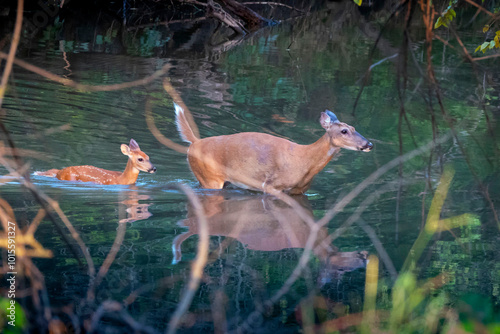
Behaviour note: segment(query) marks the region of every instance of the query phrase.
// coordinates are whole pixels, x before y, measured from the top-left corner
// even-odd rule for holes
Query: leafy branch
[[[453,7],[456,3],[456,1],[454,2],[450,2],[449,6],[447,8],[441,15],[437,20],[434,26],[434,29],[436,29],[440,27],[440,26],[444,26],[448,28],[448,26],[451,22],[456,16],[456,13]]]
[[[476,48],[474,52],[482,51],[484,54],[487,50],[495,48],[500,48],[500,30],[499,30],[495,32],[495,36],[491,41],[487,41],[483,43]],[[490,25],[486,25],[483,29],[484,34],[485,33],[490,29]]]

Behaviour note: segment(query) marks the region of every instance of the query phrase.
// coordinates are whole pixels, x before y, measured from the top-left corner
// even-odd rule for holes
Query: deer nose
[[[373,147],[373,144],[370,142],[368,142],[365,146],[360,149],[363,151],[371,151]]]
[[[148,172],[151,173],[155,173],[156,171],[156,167],[151,168]]]

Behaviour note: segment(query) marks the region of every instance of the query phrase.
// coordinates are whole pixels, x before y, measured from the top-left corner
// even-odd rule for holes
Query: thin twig
[[[427,144],[398,157],[387,163],[378,169],[357,186],[331,209],[328,211],[322,219],[318,221],[318,224],[322,226],[326,225],[329,221],[335,217],[338,212],[339,212],[365,189],[380,177],[391,169],[397,166],[402,161],[407,161],[428,151],[436,146],[445,142],[451,138],[451,133],[442,136],[436,140],[431,141]]]
[[[127,31],[130,31],[139,29],[143,28],[152,27],[163,26],[161,25],[167,26],[172,24],[183,23],[187,23],[192,24],[201,21],[207,20],[207,17],[198,17],[200,18],[189,19],[185,19],[173,20],[157,22],[144,24],[139,25],[130,27],[127,28]]]
[[[500,57],[500,54],[493,54],[495,55],[484,56],[482,57],[472,58],[472,60],[476,61],[489,59],[493,58]]]
[[[104,301],[99,307],[92,316],[90,324],[90,328],[87,328],[87,333],[93,333],[98,332],[99,327],[99,323],[104,316],[108,313],[117,313],[122,321],[129,326],[133,333],[157,333],[154,329],[143,325],[138,322],[130,316],[123,307],[123,305],[115,301]]]
[[[0,84],[0,107],[2,106],[3,100],[7,86],[9,78],[13,65],[17,48],[19,43],[23,17],[24,0],[18,0],[16,20],[12,41],[8,55],[5,54],[7,60]]]
[[[248,5],[263,5],[276,6],[280,6],[284,7],[303,13],[306,11],[302,10],[301,10],[289,5],[283,3],[268,1],[251,1],[249,2],[244,2],[241,4]]]
[[[456,48],[447,41],[443,39],[443,38],[436,34],[433,36],[444,44],[452,49],[456,50]]]
[[[81,239],[78,233],[64,213],[61,209],[58,203],[38,189],[30,180],[26,178],[13,168],[8,165],[1,156],[0,158],[0,163],[4,165],[8,169],[11,174],[15,175],[32,194],[45,211],[46,211],[47,215],[52,222],[63,239],[68,245],[78,262],[81,264],[78,254],[75,250],[73,245],[67,238],[65,234],[59,226],[52,214],[54,210],[59,216],[79,246],[87,262],[90,277],[95,276],[95,268],[87,247]]]
[[[373,68],[381,64],[386,61],[394,58],[400,55],[398,54],[400,53],[396,53],[392,55],[382,59],[379,61],[373,64],[369,67],[367,72],[371,71]]]
[[[106,275],[110,267],[114,261],[118,252],[120,249],[123,242],[126,231],[127,223],[119,223],[118,226],[115,239],[113,244],[109,252],[99,270],[95,278],[92,283],[87,292],[87,301],[93,301],[95,298],[95,291],[102,281]]]
[[[148,98],[145,105],[145,115],[146,121],[148,128],[155,138],[162,144],[167,147],[180,153],[187,154],[188,147],[178,144],[174,142],[168,138],[166,138],[156,126],[152,112],[151,107],[151,103]]]
[[[459,44],[461,46],[464,53],[467,58],[472,64],[474,67],[474,60],[461,40],[455,30],[456,29],[450,29],[452,33],[453,33]]]
[[[189,109],[185,104],[180,95],[177,91],[172,85],[169,78],[165,78],[163,81],[163,87],[166,92],[170,95],[174,102],[180,106],[185,111],[185,115],[188,122],[195,136],[199,138],[200,136],[198,128]]]
[[[480,10],[484,12],[488,15],[492,17],[496,17],[494,16],[496,15],[486,9],[482,6],[478,4],[471,0],[464,0],[467,2],[472,5],[476,7]]]
[[[369,237],[373,244],[379,256],[383,261],[385,266],[389,272],[393,281],[397,279],[398,274],[390,257],[386,251],[383,245],[373,228],[366,223],[362,218],[358,218],[357,223],[365,232]]]
[[[402,161],[407,161],[415,157],[424,153],[435,146],[449,140],[451,134],[446,134],[440,138],[431,141],[427,144],[417,149],[411,151],[390,161],[378,169],[346,195],[315,224],[313,225],[304,250],[296,266],[293,271],[279,290],[269,299],[264,303],[264,307],[270,307],[275,303],[286,293],[292,285],[300,276],[308,262],[312,252],[312,248],[316,240],[319,229],[325,225],[342,210],[365,189],[376,181],[380,177],[391,169],[398,165]],[[261,308],[251,313],[239,329],[239,331],[244,331],[249,329],[251,319],[261,314],[265,311]],[[336,237],[337,233],[333,233],[332,238]]]
[[[170,334],[174,334],[180,322],[181,318],[188,309],[191,304],[194,295],[198,288],[200,282],[203,275],[203,271],[207,261],[209,246],[209,233],[207,220],[202,206],[198,198],[190,188],[182,184],[179,186],[184,192],[193,206],[198,219],[199,229],[199,238],[197,254],[195,259],[192,265],[190,277],[186,290],[184,291],[179,304],[169,323],[166,333]]]
[[[314,220],[300,204],[290,196],[267,185],[263,186],[259,181],[245,175],[240,175],[241,181],[242,182],[256,189],[261,189],[265,192],[271,194],[280,199],[292,207],[297,213],[310,227],[314,224]],[[161,143],[178,151],[184,153],[185,149],[187,153],[187,148],[177,144],[162,135],[155,125],[150,113],[146,109],[146,119],[149,127],[153,134]],[[198,129],[193,119],[190,111],[187,107],[178,93],[173,87],[168,79],[165,79],[163,83],[165,91],[167,92],[176,103],[184,109],[184,113],[187,119],[192,121],[194,125],[193,132],[198,133]],[[195,157],[201,160],[209,160],[202,155]],[[210,164],[217,164],[215,160],[210,160]],[[182,148],[182,151],[178,150],[172,147],[178,147]],[[231,171],[226,166],[226,171]]]
[[[167,63],[163,67],[152,74],[141,79],[118,84],[104,85],[91,85],[81,84],[70,79],[64,78],[31,64],[19,59],[15,59],[13,63],[48,79],[59,83],[66,86],[74,88],[78,90],[90,92],[103,91],[113,91],[128,88],[144,85],[152,82],[167,73],[171,66],[171,65]],[[0,51],[0,58],[7,59],[8,55]]]

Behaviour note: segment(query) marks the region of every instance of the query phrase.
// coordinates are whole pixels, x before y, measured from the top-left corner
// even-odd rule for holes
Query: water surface
[[[128,159],[120,153],[120,145],[134,138],[159,170],[153,176],[142,172],[135,186],[105,186],[61,181],[34,175],[32,181],[43,192],[57,200],[88,249],[98,271],[117,241],[119,247],[108,273],[95,291],[95,305],[108,300],[125,301],[127,312],[140,323],[157,331],[164,331],[190,275],[190,263],[196,255],[198,235],[193,209],[178,184],[191,186],[200,199],[209,220],[211,251],[202,282],[180,331],[213,330],[222,320],[213,316],[222,314],[228,331],[249,325],[267,332],[271,330],[296,331],[300,326],[301,302],[314,295],[340,306],[328,313],[328,319],[362,311],[365,279],[365,259],[368,254],[380,256],[380,243],[390,261],[381,260],[380,283],[382,291],[390,289],[422,227],[443,169],[447,166],[456,172],[441,214],[443,219],[471,212],[476,219],[462,228],[441,232],[428,244],[418,265],[418,277],[423,280],[450,272],[452,279],[444,288],[453,304],[469,293],[485,296],[498,309],[499,303],[500,273],[497,224],[493,213],[499,197],[498,149],[497,124],[486,120],[499,117],[499,67],[490,66],[479,74],[488,79],[488,97],[478,96],[471,65],[457,61],[455,54],[435,44],[436,72],[441,83],[445,107],[457,134],[432,151],[421,154],[382,175],[321,230],[307,269],[273,308],[249,320],[248,316],[275,294],[293,272],[311,230],[289,206],[270,196],[231,187],[221,192],[202,190],[190,171],[185,156],[161,145],[150,132],[145,121],[145,102],[150,101],[157,126],[165,136],[181,144],[175,125],[171,97],[164,91],[160,79],[144,86],[109,92],[83,92],[59,85],[16,67],[4,105],[4,122],[18,148],[40,152],[40,158],[27,158],[31,172],[87,163],[110,170],[123,170]],[[410,66],[408,90],[404,98],[407,122],[399,130],[400,112],[394,56],[374,67],[354,111],[353,106],[368,66],[374,40],[365,23],[343,22],[343,30],[331,15],[321,20],[315,18],[265,29],[222,51],[215,48],[172,48],[163,29],[138,31],[138,35],[157,31],[159,48],[91,51],[85,41],[63,40],[56,44],[41,39],[37,46],[19,51],[22,59],[57,74],[82,83],[101,85],[141,79],[170,62],[169,78],[193,114],[202,137],[249,131],[264,132],[309,145],[325,133],[319,123],[320,112],[328,108],[376,145],[371,153],[344,151],[320,172],[305,195],[296,198],[305,211],[317,220],[340,199],[380,167],[399,156],[433,140],[433,127],[439,136],[449,132],[450,126],[435,105],[434,125],[426,100],[426,88],[414,65]],[[35,260],[44,275],[52,306],[73,305],[78,315],[89,286],[89,277],[48,220],[43,220],[35,235],[44,248],[54,251],[54,258]],[[37,214],[38,204],[15,182],[0,186],[1,196],[13,206],[19,223],[26,224]],[[388,34],[373,56],[376,62],[398,53],[396,34]],[[359,218],[332,242],[325,237],[344,225],[365,199],[370,202]],[[423,45],[413,44],[418,65],[425,68]],[[116,326],[108,318],[102,326]],[[468,46],[478,42],[471,36]],[[492,203],[485,197],[486,188]]]

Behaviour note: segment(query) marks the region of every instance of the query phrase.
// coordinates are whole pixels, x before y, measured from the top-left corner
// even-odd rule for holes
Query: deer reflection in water
[[[199,196],[207,219],[210,236],[222,236],[236,239],[248,249],[263,251],[277,251],[292,248],[305,248],[310,232],[308,224],[302,220],[293,208],[275,197],[263,194],[243,196],[239,195],[226,199],[222,193]],[[323,263],[320,279],[321,284],[327,283],[333,278],[341,278],[343,273],[366,267],[367,251],[341,252],[328,242],[328,232],[327,228],[321,228],[314,246],[313,252]],[[191,236],[198,234],[198,222],[192,207],[188,203],[188,213],[187,218],[179,222],[179,226],[185,227],[189,230],[177,236],[173,242],[173,264],[178,263],[182,257],[182,243]],[[293,197],[308,213],[312,217],[312,210],[306,195]]]

